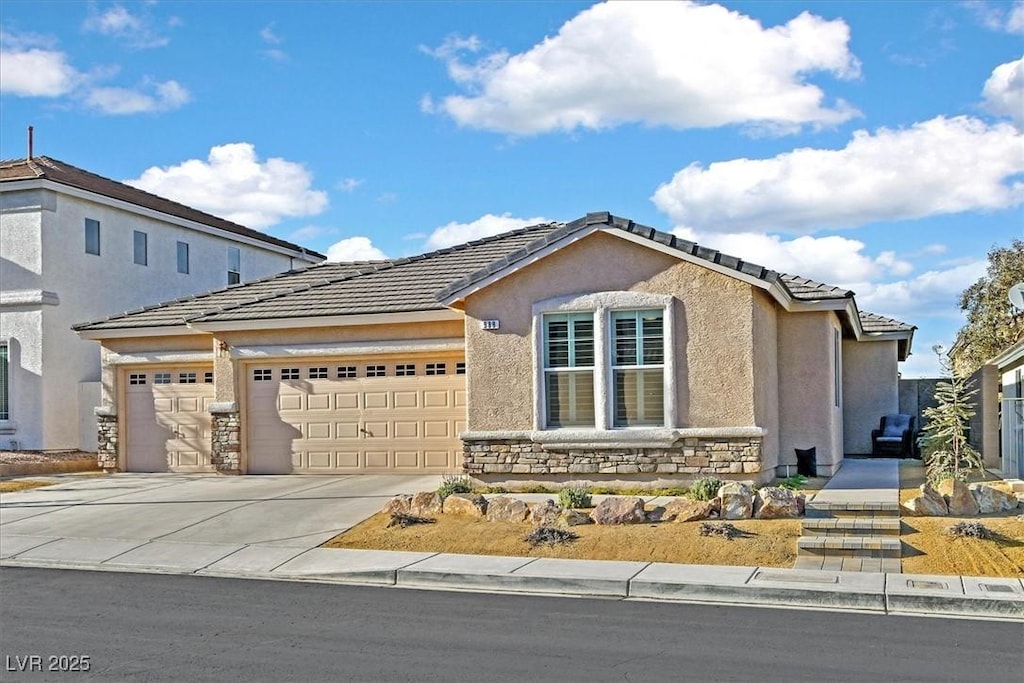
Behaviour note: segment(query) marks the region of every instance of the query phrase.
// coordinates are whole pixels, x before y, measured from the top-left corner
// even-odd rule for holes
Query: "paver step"
[[[807,518],[851,517],[881,517],[898,518],[900,514],[900,508],[899,503],[894,501],[876,502],[852,502],[836,503],[813,501],[806,503],[805,512]]]
[[[901,543],[899,538],[842,536],[804,536],[799,538],[797,543],[798,555],[818,555],[867,558],[901,558]]]
[[[830,517],[804,519],[802,523],[802,536],[899,536],[901,532],[901,522],[899,518],[893,517]]]
[[[797,559],[793,569],[836,571],[881,572],[891,574],[902,573],[901,559],[897,558],[844,557],[840,556],[818,555],[801,555]]]

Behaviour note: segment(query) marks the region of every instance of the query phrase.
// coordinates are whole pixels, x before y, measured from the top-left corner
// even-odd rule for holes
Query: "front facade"
[[[998,430],[1000,438],[1000,459],[998,466],[1005,478],[1024,478],[1024,339],[1011,347],[984,366],[993,370],[992,374],[1001,396],[998,406]],[[995,423],[994,410],[984,411],[989,423]],[[985,391],[986,387],[982,387],[982,393],[986,398],[996,396],[994,391]],[[989,406],[995,401],[986,401]]]
[[[75,449],[96,451],[96,424],[93,409],[99,405],[100,353],[96,345],[79,339],[70,328],[75,323],[134,309],[174,297],[187,296],[318,262],[324,257],[285,242],[46,157],[0,162],[0,369],[0,448],[52,450]]]
[[[201,470],[248,473],[317,472],[463,471],[482,481],[619,481],[663,485],[706,475],[760,481],[795,471],[795,448],[816,448],[819,472],[831,475],[841,464],[844,452],[862,452],[880,415],[897,411],[897,363],[909,354],[913,327],[857,310],[853,293],[751,264],[601,212],[570,223],[536,226],[418,257],[365,264],[326,264],[241,287],[77,327],[81,337],[101,341],[104,361],[100,456],[105,468],[148,471]]]

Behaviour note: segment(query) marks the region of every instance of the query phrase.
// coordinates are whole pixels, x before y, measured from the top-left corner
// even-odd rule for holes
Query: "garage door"
[[[176,368],[162,368],[154,370],[126,370],[124,377],[126,416],[126,470],[136,472],[191,472],[212,470],[210,457],[211,435],[211,418],[207,408],[214,398],[212,367],[191,366]]]
[[[355,361],[251,365],[247,367],[247,472],[252,473],[282,473],[445,472],[461,467],[461,442],[458,437],[465,428],[466,401],[464,364],[461,359],[416,357],[397,360],[372,359]]]

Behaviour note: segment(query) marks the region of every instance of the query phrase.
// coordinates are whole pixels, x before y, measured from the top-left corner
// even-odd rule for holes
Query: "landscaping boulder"
[[[665,506],[657,506],[645,512],[647,522],[656,522],[668,521],[665,517],[667,511]]]
[[[751,517],[753,513],[753,491],[748,485],[737,482],[729,482],[720,487],[717,497],[720,502],[720,519],[746,519]]]
[[[979,508],[980,514],[987,514],[1012,510],[1018,506],[1019,502],[1015,495],[1003,491],[994,487],[983,484],[972,484],[969,488]]]
[[[683,522],[703,520],[708,518],[714,510],[714,505],[712,501],[699,501],[686,498],[679,498],[666,504],[664,513],[662,515],[662,521],[668,521]]]
[[[534,504],[529,506],[531,523],[535,526],[542,527],[551,527],[557,525],[562,509],[551,498],[542,503]]]
[[[416,516],[426,517],[435,516],[442,513],[442,498],[433,490],[428,492],[420,492],[413,495],[411,500],[409,513]]]
[[[955,479],[948,479],[941,482],[937,488],[938,492],[943,495],[950,516],[976,516],[979,512],[979,506],[967,485],[963,482]]]
[[[948,515],[948,507],[943,496],[928,483],[920,485],[921,495],[911,499],[906,503],[906,507],[914,514],[920,516],[944,516]]]
[[[765,487],[758,491],[754,503],[755,515],[756,519],[772,519],[795,518],[800,516],[800,510],[799,497],[791,490],[780,487]]]
[[[594,522],[588,514],[580,510],[574,509],[565,509],[560,514],[558,520],[558,526],[569,527],[590,524]]]
[[[523,501],[511,497],[501,496],[492,499],[488,501],[486,515],[488,520],[494,522],[505,522],[520,523],[526,520],[530,513],[529,509]]]
[[[399,494],[387,502],[383,509],[384,514],[408,514],[410,513],[413,496],[406,494]]]
[[[643,499],[638,497],[608,497],[595,507],[590,516],[598,524],[605,525],[628,524],[645,523],[647,519]]]
[[[469,493],[458,493],[448,496],[443,503],[443,513],[447,515],[477,517],[484,517],[488,506],[487,501],[482,495]]]

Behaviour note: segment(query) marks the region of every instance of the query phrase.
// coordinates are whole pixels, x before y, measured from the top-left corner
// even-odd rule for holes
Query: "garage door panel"
[[[198,397],[193,397],[179,397],[177,400],[177,412],[198,412],[201,408],[201,403]]]
[[[263,463],[280,462],[291,451],[294,472],[326,472],[449,471],[459,465],[462,445],[458,439],[459,427],[465,423],[465,378],[461,376],[395,376],[395,364],[386,364],[386,376],[366,376],[370,366],[382,366],[381,360],[338,363],[355,366],[355,376],[287,382],[254,381],[255,372],[250,369],[246,419],[248,468],[252,472],[289,471]],[[279,377],[284,365],[259,364],[262,376]],[[286,368],[297,368],[303,378],[310,373],[310,365],[290,360]],[[426,362],[415,359],[415,368],[422,372]]]
[[[143,376],[144,383],[129,384],[125,390],[126,406],[125,424],[126,432],[126,470],[140,472],[211,471],[210,442],[212,427],[208,406],[214,399],[213,385],[205,383],[177,382],[153,384],[155,371],[141,372],[133,370],[130,374],[133,383]],[[160,370],[161,378],[194,378],[213,369],[190,366],[184,369]]]

